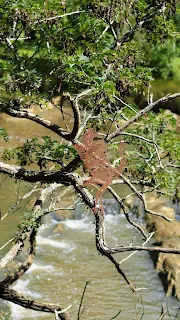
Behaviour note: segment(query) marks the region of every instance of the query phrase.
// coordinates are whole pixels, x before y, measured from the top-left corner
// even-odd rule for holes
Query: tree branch
[[[93,210],[95,216],[96,224],[96,245],[97,249],[100,253],[108,258],[115,266],[117,270],[122,276],[129,285],[132,291],[136,291],[135,290],[133,286],[124,273],[120,268],[119,263],[115,261],[112,255],[119,252],[138,251],[157,252],[180,254],[180,249],[172,248],[152,247],[148,247],[140,246],[117,246],[114,248],[110,248],[106,245],[104,237],[104,219],[101,214],[98,214],[97,210],[95,211]],[[75,189],[81,196],[86,205],[87,205],[92,209],[94,208],[95,202],[95,201],[91,194],[82,186],[82,181],[80,186],[79,183],[80,178],[73,177],[76,181],[75,186],[74,184]]]
[[[133,38],[135,34],[135,32],[145,24],[149,22],[157,15],[158,15],[163,12],[164,8],[164,2],[156,6],[154,12],[149,12],[143,16],[141,20],[140,20],[127,32],[123,35],[121,39],[117,39],[115,47],[118,48],[124,43],[126,42],[130,42]],[[149,9],[148,7],[147,10]]]
[[[55,182],[59,183],[68,184],[72,182],[72,180],[69,176],[72,174],[64,171],[68,166],[63,169],[59,170],[45,171],[39,171],[27,170],[20,166],[5,164],[7,163],[0,162],[0,172],[9,175],[7,176],[13,177],[16,179],[18,179],[29,182],[46,182],[50,183]],[[73,165],[78,163],[77,162],[75,158],[74,161]],[[71,169],[72,167],[72,162],[71,164]]]
[[[0,261],[0,270],[6,267],[8,263],[14,259],[22,249],[24,247],[26,239],[30,236],[31,231],[31,227],[29,226],[28,228],[26,225],[19,235],[17,242],[16,242],[8,252]],[[56,188],[60,186],[57,184],[53,184],[48,187],[42,190],[40,194],[34,205],[32,216],[36,217],[38,219],[37,220],[41,217],[46,213],[46,210],[42,211],[42,205],[46,199],[48,195],[52,193],[53,190],[58,189]]]
[[[36,238],[37,229],[32,228],[29,241],[30,243],[30,247],[27,259],[15,272],[13,272],[9,275],[2,281],[0,282],[0,286],[9,286],[11,285],[21,277],[30,267],[32,265],[35,254],[35,249],[36,245],[35,236]],[[39,222],[40,224],[40,220],[39,218]]]
[[[14,303],[18,304],[23,307],[28,308],[39,311],[49,312],[54,313],[56,309],[58,311],[62,311],[62,308],[58,305],[38,302],[29,299],[18,293],[14,290],[13,290],[8,287],[11,285],[23,275],[29,268],[32,265],[35,253],[35,245],[36,243],[35,238],[41,219],[42,214],[43,215],[44,211],[42,211],[42,204],[45,200],[48,195],[52,193],[53,190],[58,189],[56,188],[60,186],[57,184],[52,184],[51,186],[46,188],[42,190],[39,198],[36,202],[34,206],[33,213],[35,219],[33,224],[35,223],[36,227],[26,226],[25,227],[19,236],[20,240],[18,242],[15,246],[18,244],[21,249],[29,235],[30,248],[27,259],[22,265],[4,279],[4,280],[0,282],[0,298],[10,301]],[[59,314],[60,319],[65,320],[70,320],[70,313],[64,311]],[[19,250],[15,250],[16,253],[14,257],[18,254]],[[7,265],[7,258],[6,263]]]
[[[169,222],[173,220],[174,219],[171,219],[164,215],[158,212],[155,212],[149,209],[148,208],[145,200],[143,194],[136,189],[128,178],[127,178],[122,174],[120,174],[120,176],[124,181],[130,188],[138,197],[143,203],[145,211],[151,214],[162,217],[163,218]]]
[[[10,250],[8,252],[0,261],[0,270],[6,267],[7,264],[15,258],[18,253],[19,252],[20,252],[22,247],[24,246],[24,242],[22,241],[17,242],[19,243],[14,244]]]
[[[172,248],[153,247],[133,246],[117,246],[114,248],[110,248],[106,245],[105,241],[104,226],[104,219],[100,212],[98,215],[98,209],[93,210],[95,216],[96,224],[96,245],[97,249],[101,254],[105,256],[113,263],[117,270],[122,276],[129,285],[132,291],[135,291],[135,289],[124,273],[121,269],[118,263],[112,256],[113,254],[121,252],[135,251],[139,251],[158,252],[169,253],[180,254],[180,249]],[[77,193],[81,195],[83,201],[92,209],[95,207],[95,201],[93,197],[89,192],[83,185],[83,180],[77,174],[73,173],[61,173],[58,180],[61,180],[61,184],[69,184],[73,185]],[[121,174],[121,178],[126,182],[127,179],[127,183],[134,192],[139,194],[142,200],[142,195],[132,186],[128,179]],[[13,168],[14,175],[18,171],[17,166],[9,166]],[[53,175],[58,173],[56,171]],[[163,215],[160,216],[164,217]],[[12,172],[11,173],[13,176]],[[34,176],[34,171],[33,174]]]
[[[148,236],[147,236],[145,232],[141,226],[134,222],[130,219],[129,215],[124,206],[123,201],[114,190],[110,187],[106,188],[108,189],[115,199],[120,205],[127,220],[131,225],[139,230],[145,239],[147,239]]]
[[[38,302],[34,300],[32,300],[18,293],[14,290],[6,286],[1,287],[1,284],[0,286],[0,297],[5,300],[10,301],[19,305],[25,308],[28,308],[33,310],[51,313],[54,313],[55,310],[59,311],[63,310],[62,309],[60,305],[48,303]],[[60,313],[59,316],[61,320],[70,320],[70,316],[68,312],[66,312],[63,314]]]
[[[116,130],[105,139],[107,143],[113,139],[123,133],[122,132],[122,131],[142,117],[144,115],[150,111],[155,107],[162,103],[164,103],[168,101],[172,100],[178,97],[180,97],[180,92],[170,95],[172,94],[169,94],[157,100],[156,101],[149,104],[144,109],[139,111],[136,115],[129,119],[126,123]]]
[[[64,17],[73,15],[82,13],[83,12],[87,12],[84,10],[80,11],[76,11],[68,13],[62,14],[64,15],[59,15],[44,19],[40,20],[37,20],[31,23],[34,24],[45,23],[49,21],[56,20]]]
[[[62,110],[65,100],[69,100],[70,103],[73,111],[74,118],[74,122],[72,130],[70,133],[60,127],[56,124],[53,123],[49,120],[43,118],[33,113],[31,113],[27,111],[16,110],[9,106],[5,107],[3,106],[2,110],[7,114],[13,117],[22,118],[28,119],[39,124],[48,129],[54,132],[63,138],[69,141],[74,140],[78,132],[80,123],[80,115],[77,103],[74,103],[74,101],[68,93],[67,94],[63,94],[60,105],[61,109]]]

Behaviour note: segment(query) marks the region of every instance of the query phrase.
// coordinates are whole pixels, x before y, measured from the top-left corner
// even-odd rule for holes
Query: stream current
[[[83,305],[85,309],[82,319],[95,320],[110,320],[121,310],[117,319],[134,319],[157,320],[160,314],[162,303],[168,308],[170,314],[163,319],[174,319],[178,311],[179,304],[176,299],[170,298],[166,298],[160,281],[157,274],[154,269],[152,261],[147,253],[138,253],[132,256],[129,260],[125,261],[122,265],[129,278],[137,287],[146,289],[136,293],[135,297],[125,282],[117,272],[112,264],[100,255],[95,248],[94,233],[95,226],[93,216],[90,212],[84,213],[83,206],[79,205],[75,213],[75,218],[62,221],[64,231],[59,234],[53,233],[53,230],[60,221],[55,220],[53,214],[48,214],[39,230],[37,238],[37,249],[35,261],[25,275],[19,279],[13,287],[26,296],[37,300],[58,303],[65,307],[72,305],[71,309],[72,319],[76,319],[79,304],[83,290],[86,281],[90,281],[86,291]],[[130,239],[132,240],[134,236],[134,230],[126,221],[122,215],[118,214],[118,207],[114,201],[105,199],[106,219],[106,239],[109,244],[114,246],[118,244],[129,244]],[[1,308],[9,314],[11,320],[27,320],[34,319],[39,320],[43,319],[52,320],[54,316],[43,313],[27,310],[15,304],[1,301],[0,304]],[[127,254],[118,254],[118,260],[124,258]],[[141,240],[141,237],[136,234],[136,240]],[[180,314],[179,314],[176,319],[180,319]]]

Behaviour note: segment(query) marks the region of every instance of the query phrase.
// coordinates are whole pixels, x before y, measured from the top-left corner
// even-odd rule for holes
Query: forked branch
[[[26,111],[22,111],[14,108],[10,106],[4,107],[3,108],[3,112],[13,117],[22,118],[28,119],[39,124],[44,127],[54,132],[63,138],[69,141],[75,139],[76,135],[77,135],[80,123],[80,115],[77,102],[75,103],[71,96],[67,93],[68,94],[63,94],[60,105],[61,109],[62,110],[65,101],[68,100],[71,106],[73,113],[74,120],[73,125],[72,131],[68,132],[56,124],[53,123],[49,120],[43,118],[33,113]]]
[[[109,142],[120,134],[121,134],[123,130],[124,130],[132,124],[138,120],[144,115],[149,112],[154,108],[160,104],[174,99],[178,97],[180,97],[180,91],[179,93],[172,94],[169,94],[153,102],[148,104],[145,108],[141,110],[134,116],[124,123],[121,127],[116,130],[106,138],[106,141]]]

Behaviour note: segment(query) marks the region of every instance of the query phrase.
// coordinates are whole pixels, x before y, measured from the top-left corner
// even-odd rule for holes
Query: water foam
[[[105,217],[105,223],[115,225],[119,222],[120,218],[122,218],[123,217],[124,218],[123,216],[110,214],[106,214]]]
[[[33,319],[39,319],[41,317],[45,319],[47,315],[46,313],[42,312],[35,311],[28,309],[28,310],[22,307],[11,302],[8,302],[10,306],[11,312],[11,320],[16,320],[27,319],[27,317]]]
[[[39,236],[36,237],[37,243],[39,245],[51,246],[51,247],[55,248],[64,249],[69,252],[75,249],[75,244],[69,241],[65,241],[63,240],[59,241],[48,238],[45,238],[39,235]]]
[[[63,221],[63,224],[69,229],[80,230],[84,232],[93,232],[95,227],[94,226],[92,222],[93,221],[91,221],[86,217],[80,220],[75,220],[69,219],[65,221]]]
[[[28,274],[36,270],[40,270],[44,272],[51,272],[55,270],[55,267],[51,265],[40,265],[36,263],[33,263],[26,273],[27,274]]]
[[[8,302],[10,306],[11,312],[11,319],[14,320],[25,319],[27,316],[32,318],[32,319],[37,317],[38,316],[45,317],[46,314],[27,309],[24,308],[11,302]],[[29,279],[23,280],[19,279],[13,287],[13,289],[14,289],[28,297],[35,299],[42,298],[42,294],[32,291],[27,288],[28,285],[30,280]]]
[[[24,280],[19,279],[13,287],[13,289],[17,290],[17,291],[22,293],[23,294],[30,296],[29,297],[36,298],[40,298],[43,296],[40,294],[35,292],[28,289],[27,287],[29,283],[30,279]]]

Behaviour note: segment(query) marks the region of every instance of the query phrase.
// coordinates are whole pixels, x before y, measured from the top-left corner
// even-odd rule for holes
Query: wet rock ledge
[[[175,254],[157,253],[151,253],[151,257],[164,287],[165,293],[166,291],[167,296],[171,295],[175,297],[180,301],[180,256]],[[155,231],[154,237],[155,241],[154,245],[169,248],[180,248],[180,222],[176,220],[169,222],[160,217],[154,216],[147,214],[147,228],[149,232]],[[172,208],[169,208],[169,217],[172,218]],[[166,216],[168,216],[168,209],[166,206]],[[161,211],[162,213],[162,207]]]

